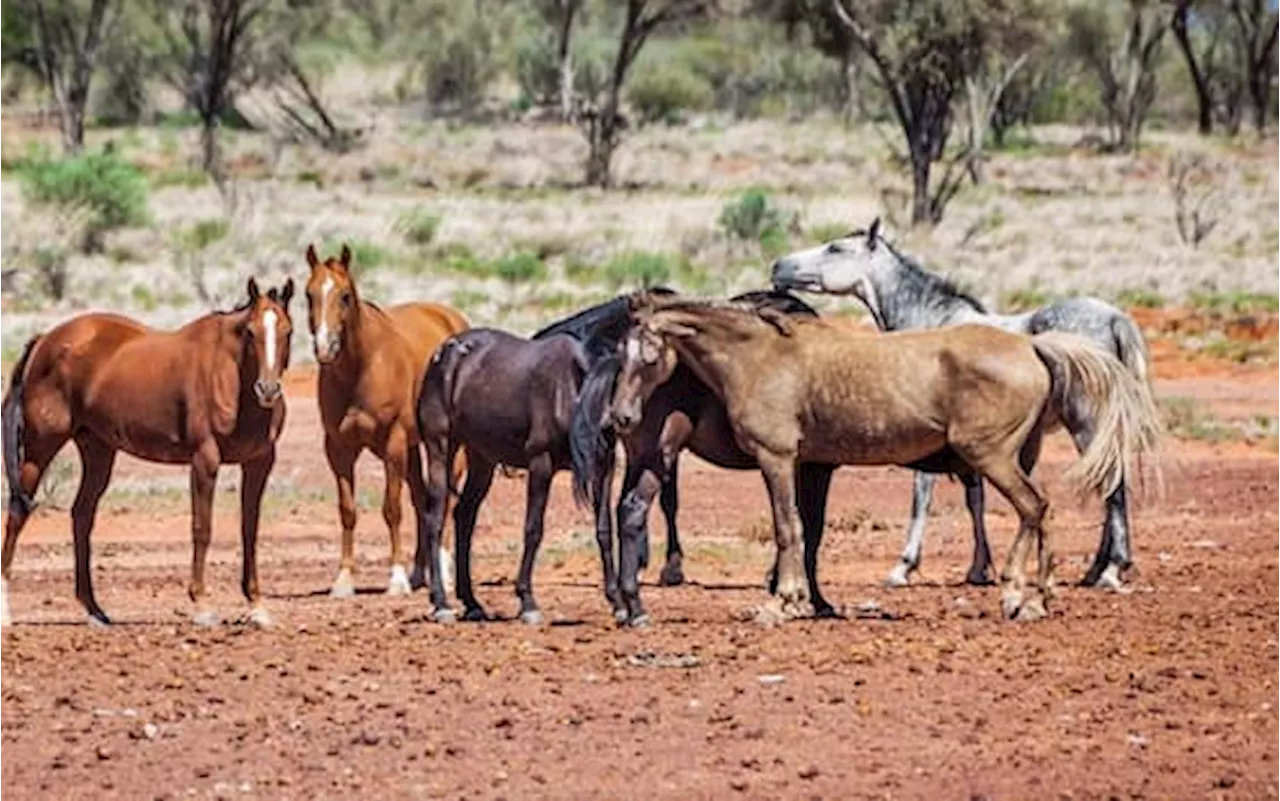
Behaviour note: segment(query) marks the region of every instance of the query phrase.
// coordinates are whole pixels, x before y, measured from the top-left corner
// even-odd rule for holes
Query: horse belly
[[[164,463],[184,463],[190,461],[192,450],[188,435],[188,418],[180,393],[165,386],[172,381],[166,381],[159,375],[148,375],[156,371],[153,367],[140,367],[147,375],[140,375],[135,371],[111,370],[94,383],[85,397],[83,411],[84,425],[115,448],[141,459]]]
[[[939,451],[947,444],[947,435],[944,427],[926,419],[911,421],[869,414],[843,419],[816,420],[806,427],[800,446],[801,460],[833,464],[867,465],[905,464],[922,459]]]

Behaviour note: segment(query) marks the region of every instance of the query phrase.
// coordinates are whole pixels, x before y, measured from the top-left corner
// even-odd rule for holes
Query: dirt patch
[[[3,786],[24,798],[563,798],[636,796],[660,798],[1275,798],[1277,783],[1277,460],[1274,452],[1239,445],[1173,444],[1166,462],[1167,491],[1133,512],[1139,573],[1129,596],[1074,588],[1096,544],[1099,509],[1071,505],[1057,480],[1071,451],[1055,438],[1040,470],[1058,501],[1055,531],[1063,585],[1052,619],[1028,626],[1001,622],[996,590],[961,587],[971,535],[959,486],[943,482],[930,524],[923,575],[914,588],[888,592],[878,584],[900,548],[911,477],[899,469],[842,470],[836,476],[821,577],[832,601],[864,617],[762,628],[737,618],[764,597],[761,583],[771,549],[747,535],[769,517],[758,474],[720,471],[690,459],[682,473],[682,523],[689,587],[644,589],[656,625],[645,631],[617,631],[602,600],[588,516],[572,506],[565,476],[557,481],[536,582],[550,625],[534,630],[512,620],[523,488],[519,480],[499,478],[478,525],[476,574],[481,598],[503,621],[445,627],[426,621],[426,598],[389,599],[372,592],[343,603],[324,596],[337,560],[336,523],[307,376],[290,379],[291,415],[272,491],[296,493],[272,508],[262,534],[262,578],[279,625],[265,632],[234,625],[199,631],[187,623],[188,518],[180,511],[104,515],[95,534],[95,573],[101,602],[122,624],[106,632],[86,628],[72,590],[70,538],[64,513],[39,512],[20,544],[11,598],[18,625],[3,635]],[[241,612],[233,496],[220,501],[210,575],[214,602],[227,618]],[[368,509],[360,522],[361,585],[373,592],[385,582],[387,546],[379,515]],[[1003,500],[993,499],[988,520],[997,555],[1006,551],[1016,522]],[[378,487],[378,467],[366,461],[360,481]],[[122,462],[118,478],[151,467]],[[655,550],[661,554],[662,524],[654,519]]]

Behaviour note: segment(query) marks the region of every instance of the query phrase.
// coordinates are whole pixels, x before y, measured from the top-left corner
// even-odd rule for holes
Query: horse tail
[[[1117,354],[1120,360],[1134,376],[1145,384],[1149,384],[1150,380],[1148,354],[1144,337],[1135,322],[1127,314],[1119,313],[1112,318],[1110,326]]]
[[[24,456],[24,438],[25,428],[24,403],[25,373],[31,354],[43,335],[37,334],[28,340],[12,371],[8,390],[0,405],[3,433],[4,468],[10,491],[9,506],[21,516],[28,515],[34,509],[35,501],[23,491],[21,484],[21,467]]]
[[[584,377],[571,418],[569,437],[573,477],[573,491],[576,502],[582,506],[593,505],[600,499],[595,498],[595,488],[602,473],[607,467],[609,457],[615,447],[616,433],[607,420],[608,406],[612,398],[621,364],[615,355],[610,354],[598,358]]]
[[[449,495],[458,496],[455,478],[456,455],[459,448],[452,426],[456,405],[455,397],[457,372],[463,358],[471,349],[468,343],[453,336],[440,345],[427,367],[417,408],[417,423],[420,436],[425,444],[428,431],[432,430],[431,421],[433,417],[441,417],[447,421],[449,430],[444,455],[446,462],[446,487]]]
[[[1161,430],[1160,416],[1147,381],[1139,378],[1128,366],[1087,339],[1067,332],[1051,331],[1034,336],[1031,343],[1051,374],[1051,405],[1059,418],[1065,420],[1086,409],[1093,424],[1093,436],[1076,462],[1065,476],[1083,492],[1094,491],[1109,496],[1145,457],[1154,455]]]

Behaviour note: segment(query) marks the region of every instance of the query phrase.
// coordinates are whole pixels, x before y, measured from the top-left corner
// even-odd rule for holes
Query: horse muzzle
[[[635,429],[639,424],[642,418],[641,410],[637,403],[634,408],[621,409],[617,408],[613,409],[610,415],[610,421],[614,429],[619,433],[624,435],[629,433]]]
[[[275,406],[283,396],[282,386],[278,380],[266,381],[260,379],[253,382],[253,391],[260,405],[266,408],[271,408]]]
[[[795,261],[785,258],[777,260],[773,265],[771,272],[771,281],[774,288],[781,290],[789,290],[793,289],[806,290],[821,284],[811,276],[806,276]]]

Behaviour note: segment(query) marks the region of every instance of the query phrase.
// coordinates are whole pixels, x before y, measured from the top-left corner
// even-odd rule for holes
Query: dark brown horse
[[[73,440],[82,458],[82,479],[72,510],[77,595],[94,623],[105,624],[110,620],[95,600],[92,584],[90,539],[100,498],[107,487],[118,450],[148,461],[191,465],[193,562],[190,589],[197,624],[216,624],[219,616],[205,605],[204,568],[211,537],[212,505],[218,470],[222,464],[241,464],[242,589],[251,606],[249,620],[263,626],[271,619],[261,604],[256,565],[256,545],[261,497],[275,459],[275,444],[286,417],[280,377],[288,366],[292,328],[288,309],[294,282],[262,295],[255,280],[248,280],[248,301],[233,311],[208,314],[175,331],[156,331],[123,316],[101,313],[81,315],[29,341],[14,370],[3,404],[4,458],[10,496],[2,559],[1,614],[8,623],[8,583],[17,540],[33,508],[33,496],[48,465],[68,440]]]
[[[643,420],[620,438],[628,460],[618,505],[619,539],[638,540],[642,545],[641,568],[647,563],[647,522],[652,501],[660,495],[668,532],[667,558],[658,583],[675,584],[683,580],[682,557],[676,526],[678,459],[685,448],[718,467],[737,470],[758,469],[758,463],[737,445],[722,400],[688,368],[678,364],[670,378],[655,390],[644,407]],[[622,361],[615,355],[597,362],[585,380],[574,415],[571,439],[576,493],[598,503],[592,488],[603,485],[602,471],[612,470],[614,444],[609,409]],[[805,555],[815,611],[824,617],[835,613],[818,590],[816,562],[823,531],[827,495],[834,467],[821,464],[802,464],[796,474],[796,493],[804,535]],[[816,311],[790,293],[759,291],[736,296],[730,300],[799,317],[817,317]],[[640,627],[649,621],[638,600],[624,622]],[[623,298],[620,311],[625,327],[630,325],[629,310]]]
[[[327,461],[336,479],[342,535],[340,567],[330,594],[336,598],[354,595],[354,533],[357,517],[355,494],[355,461],[364,448],[372,451],[385,465],[385,488],[382,511],[391,539],[391,570],[387,593],[406,594],[412,590],[400,543],[401,491],[407,478],[412,502],[420,519],[425,491],[415,410],[423,372],[433,352],[443,340],[470,327],[464,316],[454,308],[432,303],[408,303],[383,309],[360,298],[351,271],[352,252],[344,244],[340,258],[321,261],[311,245],[305,254],[311,271],[306,290],[315,356],[319,364],[318,397]],[[423,534],[419,531],[415,578],[423,575]]]
[[[445,516],[445,502],[452,488],[446,468],[458,447],[467,448],[467,479],[454,512],[457,562],[457,593],[464,606],[464,619],[483,620],[488,615],[473,594],[470,565],[471,539],[479,507],[491,487],[494,470],[500,465],[528,469],[524,546],[516,587],[522,621],[535,625],[543,621],[532,588],[532,572],[542,537],[545,509],[554,473],[570,467],[569,429],[573,407],[587,369],[587,350],[578,339],[561,333],[530,341],[496,329],[474,329],[449,339],[438,351],[426,371],[418,408],[418,423],[428,455],[427,501],[422,525],[426,530],[429,554],[437,553]],[[607,503],[612,472],[611,465],[598,471],[596,530],[601,555],[606,592],[617,614],[621,612],[613,566],[611,520]],[[438,569],[432,570],[430,585],[434,616],[443,623],[454,619]],[[428,560],[433,568],[439,560]]]

